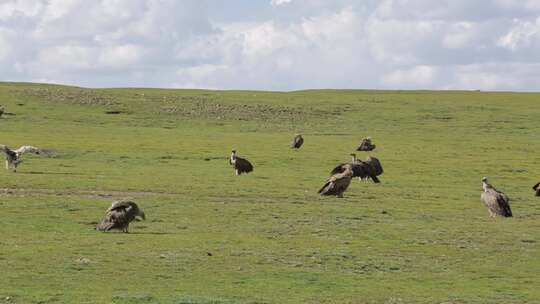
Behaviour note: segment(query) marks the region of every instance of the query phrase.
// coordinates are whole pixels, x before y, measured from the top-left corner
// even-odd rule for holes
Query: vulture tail
[[[328,182],[324,184],[318,191],[319,194],[324,195],[326,193],[327,189],[330,184],[330,182]]]
[[[374,175],[372,176],[369,177],[373,180],[374,183],[380,183],[380,181],[377,176]]]

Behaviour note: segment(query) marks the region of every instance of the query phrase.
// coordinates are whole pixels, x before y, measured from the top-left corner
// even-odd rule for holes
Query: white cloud
[[[412,88],[423,88],[428,87],[434,83],[434,79],[436,76],[436,70],[434,67],[421,65],[422,66],[416,66],[412,68],[403,70],[397,70],[383,76],[383,83],[389,87]]]
[[[278,6],[290,3],[293,1],[291,0],[271,0],[270,4],[273,6]]]
[[[538,17],[535,22],[527,21],[514,20],[514,25],[507,34],[500,38],[497,44],[502,47],[507,48],[513,51],[531,46],[531,44],[540,42],[540,17]]]
[[[421,0],[337,0],[333,1],[317,0],[304,1],[278,0],[255,2],[245,5],[238,0],[217,3],[207,0],[95,0],[0,0],[0,80],[15,80],[28,81],[37,79],[91,86],[141,86],[267,89],[283,90],[309,88],[460,88],[540,90],[539,75],[532,67],[540,66],[540,2],[536,0],[461,0],[443,1]]]

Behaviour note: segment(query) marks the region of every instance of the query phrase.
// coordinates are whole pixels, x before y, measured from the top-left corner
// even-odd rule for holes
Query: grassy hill
[[[540,94],[469,92],[329,90],[282,92],[137,89],[90,89],[36,84],[0,83],[0,103],[9,112],[0,118],[0,143],[14,148],[27,143],[57,150],[55,158],[27,156],[16,174],[0,169],[0,302],[13,303],[472,303],[540,303],[540,198],[534,198],[531,186],[540,179]],[[346,160],[363,136],[371,136],[378,148],[369,154],[380,158],[385,171],[379,184],[354,181],[343,199],[320,197],[316,192],[336,164]],[[93,228],[114,199],[133,198],[147,214],[147,221],[133,223],[130,234],[96,232]],[[489,176],[493,185],[509,195],[515,218],[492,220],[479,200],[482,176]],[[226,159],[233,147],[256,166],[253,174],[235,177]],[[287,147],[294,133],[303,133],[306,143],[298,152]],[[358,158],[365,159],[368,153],[360,152]]]

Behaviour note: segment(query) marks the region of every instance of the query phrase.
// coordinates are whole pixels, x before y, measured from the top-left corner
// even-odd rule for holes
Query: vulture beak
[[[487,177],[483,177],[482,180],[482,182],[487,182],[488,178],[487,180]]]

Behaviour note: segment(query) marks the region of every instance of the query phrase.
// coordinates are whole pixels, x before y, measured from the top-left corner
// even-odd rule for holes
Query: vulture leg
[[[238,169],[235,169],[235,175],[237,176],[241,175],[240,174]]]
[[[343,196],[344,198],[343,193],[339,193],[337,196],[337,198],[343,198]]]
[[[10,168],[10,164],[8,160],[5,161],[6,170],[9,170]]]
[[[380,183],[380,180],[376,177],[378,176],[373,175],[372,177],[371,175],[371,179],[375,182],[373,183]]]

